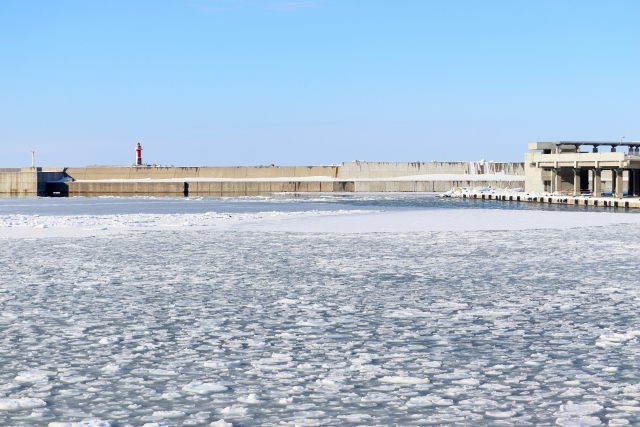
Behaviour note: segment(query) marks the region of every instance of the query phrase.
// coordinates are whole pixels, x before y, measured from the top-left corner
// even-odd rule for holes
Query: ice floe
[[[405,425],[422,424],[586,426],[640,424],[640,385],[637,380],[640,323],[636,317],[640,300],[634,268],[640,255],[640,227],[629,224],[610,227],[535,230],[341,234],[264,232],[260,230],[224,233],[206,229],[110,234],[103,239],[77,236],[50,240],[3,239],[0,289],[11,289],[0,295],[0,364],[0,425],[71,426],[111,425],[115,426],[276,425]],[[100,344],[101,338],[118,337],[118,343]]]
[[[9,411],[16,411],[26,409],[38,408],[46,406],[46,402],[44,400],[36,398],[0,398],[0,410]]]
[[[188,393],[192,393],[196,394],[205,395],[224,392],[228,390],[228,387],[218,383],[193,383],[183,386],[182,390]]]

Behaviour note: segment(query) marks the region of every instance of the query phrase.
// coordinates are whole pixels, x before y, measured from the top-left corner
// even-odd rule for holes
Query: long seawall
[[[0,171],[0,194],[11,195],[167,195],[232,196],[290,193],[415,192],[443,192],[455,187],[478,187],[509,188],[522,187],[524,183],[524,164],[519,162],[352,162],[329,166],[274,166],[200,167],[150,166],[99,166],[52,168],[28,168]]]

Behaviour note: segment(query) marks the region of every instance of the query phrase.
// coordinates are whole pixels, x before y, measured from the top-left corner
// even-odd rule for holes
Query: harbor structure
[[[68,167],[54,168],[28,168],[12,170],[5,175],[0,175],[0,194],[30,196],[38,195],[55,196],[140,195],[243,196],[279,193],[427,192],[443,192],[455,187],[523,188],[525,178],[523,162],[374,162],[354,161],[328,166],[287,166],[185,167],[150,165]],[[29,181],[16,181],[10,175],[25,174],[31,177]]]
[[[525,191],[532,193],[548,193],[577,197],[583,195],[598,197],[609,195],[620,198],[640,195],[640,142],[556,141],[558,142],[532,142],[527,145],[529,150],[525,155]]]

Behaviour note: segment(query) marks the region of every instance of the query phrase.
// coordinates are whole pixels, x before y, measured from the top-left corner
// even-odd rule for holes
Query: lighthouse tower
[[[134,163],[138,166],[141,166],[142,164],[142,159],[141,155],[142,149],[140,142],[138,142],[136,148],[135,147],[136,157],[136,163]]]

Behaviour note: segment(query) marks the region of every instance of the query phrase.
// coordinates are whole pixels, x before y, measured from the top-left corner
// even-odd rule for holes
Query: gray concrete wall
[[[485,173],[504,173],[510,175],[524,175],[524,164],[515,162],[507,163],[430,162],[403,163],[381,162],[372,163],[356,162],[333,166],[184,167],[164,166],[136,167],[91,166],[83,168],[48,168],[0,169],[0,193],[16,195],[29,195],[58,193],[71,195],[128,194],[180,195],[186,192],[191,195],[245,195],[284,192],[433,192],[446,191],[454,187],[492,186],[496,188],[521,187],[523,182],[454,180],[422,180],[416,181],[392,180],[404,176],[438,174],[475,175]],[[135,180],[184,179],[188,178],[244,179],[248,181],[206,182],[114,182],[109,180]],[[300,181],[295,178],[323,176],[341,179],[338,181]],[[78,181],[66,183],[46,183],[50,181],[58,181],[67,176]],[[288,181],[268,181],[269,178],[280,178],[284,177],[294,178]],[[253,178],[266,180],[258,182],[250,182]],[[359,179],[371,179],[374,181],[356,181]],[[99,182],[85,182],[81,181],[103,181]]]
[[[140,179],[164,179],[187,178],[226,178],[235,179],[258,178],[301,177],[322,176],[337,178],[339,166],[251,166],[229,167],[194,167],[154,166],[144,167],[127,166],[121,167],[99,166],[88,166],[84,168],[66,168],[66,174],[76,180]]]
[[[145,167],[125,166],[121,167],[99,166],[90,166],[83,168],[66,168],[67,175],[77,180],[138,179],[212,178],[224,178],[239,179],[324,176],[346,180],[362,178],[391,178],[403,176],[434,174],[473,174],[504,173],[508,175],[518,175],[525,176],[524,163],[518,162],[394,162],[351,162],[343,163],[339,166],[250,166],[228,167],[195,167],[153,166]]]
[[[546,175],[542,168],[538,168],[535,164],[537,153],[526,152],[525,155],[525,161],[524,165],[525,169],[525,182],[524,187],[525,191],[530,192],[543,193],[545,189],[543,182],[545,177],[551,180],[551,176]]]
[[[38,173],[36,168],[12,168],[8,169],[0,169],[0,194],[16,196],[34,196],[38,194]]]
[[[91,194],[97,195],[101,194],[105,195],[124,194],[128,194],[132,195],[139,194],[154,194],[183,195],[185,190],[185,186],[183,182],[167,182],[163,183],[153,182],[69,182],[55,188],[59,190],[66,186],[69,196]]]
[[[232,196],[265,194],[277,192],[354,192],[354,182],[318,181],[238,182],[234,181],[222,182],[107,182],[78,182],[58,183],[49,185],[50,192],[67,193],[71,196],[78,195],[161,195],[220,196]]]
[[[512,182],[506,181],[465,181],[458,181],[312,181],[277,181],[243,182],[230,181],[226,182],[95,182],[73,182],[57,184],[50,190],[72,195],[97,195],[102,194],[119,195],[178,195],[187,194],[191,196],[224,196],[253,195],[286,192],[321,192],[325,193],[338,192],[443,192],[455,187],[466,187],[489,186],[496,188],[516,188],[522,185],[521,181]]]
[[[524,163],[520,162],[407,162],[350,162],[341,164],[339,175],[339,179],[386,178],[391,178],[405,176],[436,174],[476,174],[503,173],[510,175],[525,176]]]
[[[483,186],[497,188],[518,188],[522,187],[522,181],[511,182],[509,181],[466,181],[462,180],[458,181],[419,181],[355,181],[355,192],[444,192],[456,187],[474,187]]]

